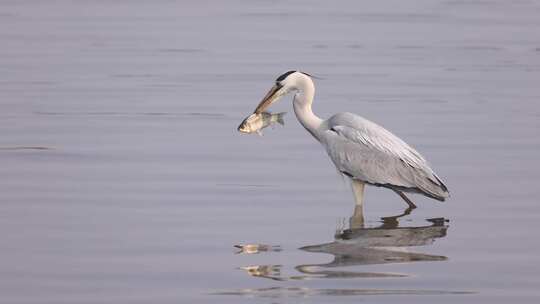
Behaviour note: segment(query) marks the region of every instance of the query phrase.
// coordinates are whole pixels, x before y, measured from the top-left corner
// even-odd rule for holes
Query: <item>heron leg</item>
[[[365,184],[364,182],[357,180],[351,179],[351,183],[354,197],[355,197],[356,206],[364,207],[363,206],[364,192]]]
[[[398,190],[394,190],[394,192],[395,192],[407,203],[409,207],[408,209],[415,209],[417,207],[403,192]]]
[[[349,221],[350,227],[351,229],[356,228],[362,228],[364,224],[363,207],[364,191],[365,183],[357,180],[351,179],[351,184],[356,203],[355,206],[354,212]]]
[[[349,219],[349,228],[352,229],[359,229],[364,228],[364,224],[363,207],[359,205],[355,205],[354,211],[352,216]]]

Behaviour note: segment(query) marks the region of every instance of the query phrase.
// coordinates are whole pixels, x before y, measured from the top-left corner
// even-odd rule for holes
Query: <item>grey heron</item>
[[[288,93],[295,92],[293,106],[296,117],[303,127],[318,141],[322,144],[338,171],[350,178],[354,196],[359,212],[363,213],[364,190],[365,184],[392,189],[412,208],[416,208],[415,204],[406,196],[405,192],[418,193],[443,202],[449,195],[448,188],[430,167],[424,157],[412,147],[386,129],[360,116],[350,113],[338,113],[325,120],[318,117],[312,112],[312,105],[315,89],[312,77],[308,74],[298,71],[288,71],[277,78],[275,83],[256,108],[254,113],[261,113],[272,104]]]

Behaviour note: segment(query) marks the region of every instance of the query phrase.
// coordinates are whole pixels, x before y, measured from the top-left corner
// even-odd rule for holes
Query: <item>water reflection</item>
[[[286,287],[277,287],[259,288],[253,288],[215,292],[210,294],[215,295],[226,295],[251,297],[256,296],[256,297],[273,299],[290,298],[303,298],[317,296],[366,296],[389,295],[466,295],[473,294],[476,292],[466,291],[436,290],[408,289],[382,289],[356,288],[352,289],[348,288],[339,289],[329,288]]]
[[[331,262],[319,264],[304,264],[293,267],[300,274],[286,277],[281,275],[281,265],[261,265],[241,267],[248,275],[276,280],[300,280],[316,278],[365,278],[406,277],[408,274],[381,272],[372,272],[350,271],[351,266],[437,261],[443,261],[448,258],[444,256],[409,251],[411,247],[430,245],[438,238],[446,237],[448,226],[448,220],[444,218],[434,218],[425,220],[422,225],[410,226],[404,226],[400,224],[400,219],[409,215],[413,209],[406,209],[400,214],[381,218],[379,224],[374,227],[366,227],[361,211],[355,210],[349,221],[349,228],[341,229],[335,233],[333,242],[305,246],[299,249],[308,252],[313,252],[330,254],[335,257]]]
[[[281,265],[256,265],[252,266],[244,266],[239,268],[247,272],[250,276],[265,278],[278,281],[282,281],[286,279],[282,277],[281,276]]]
[[[338,271],[328,271],[329,268],[382,264],[430,261],[444,261],[448,257],[408,251],[410,247],[427,245],[433,243],[435,239],[445,237],[448,229],[448,220],[440,218],[427,219],[425,225],[405,227],[400,226],[399,219],[411,213],[412,209],[407,209],[401,214],[382,218],[381,224],[375,227],[365,227],[363,219],[353,215],[350,220],[350,228],[336,232],[334,242],[307,246],[300,248],[305,251],[331,254],[335,259],[329,263],[321,264],[298,265],[294,268],[308,277],[315,275],[321,277],[402,277],[406,274]]]
[[[239,254],[258,254],[264,252],[278,252],[282,250],[280,246],[278,245],[253,244],[241,244],[239,245],[235,245],[233,246],[237,249],[236,253]]]
[[[443,261],[447,260],[446,256],[415,252],[411,251],[411,247],[424,246],[431,244],[437,239],[446,237],[449,221],[443,217],[422,220],[421,224],[413,224],[408,220],[404,226],[401,221],[411,215],[412,209],[406,209],[400,214],[381,218],[376,225],[369,227],[365,223],[361,210],[355,210],[349,220],[347,229],[340,229],[335,233],[333,242],[304,246],[300,250],[312,253],[324,253],[333,255],[333,260],[328,263],[295,265],[292,270],[298,273],[291,275],[287,275],[283,265],[255,265],[240,267],[247,274],[254,277],[284,282],[313,279],[358,279],[381,278],[401,278],[409,276],[403,273],[358,271],[358,267],[383,264]],[[380,295],[461,295],[475,293],[470,291],[423,289],[362,288],[317,288],[282,285],[263,288],[252,288],[222,291],[211,293],[215,295],[229,295],[268,298],[272,299],[319,296],[357,296]],[[244,254],[260,253],[280,250],[260,250],[280,247],[257,245],[257,250],[252,250],[254,245],[236,246]]]

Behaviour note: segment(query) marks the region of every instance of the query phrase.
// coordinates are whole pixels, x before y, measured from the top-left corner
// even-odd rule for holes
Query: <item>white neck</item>
[[[318,130],[322,122],[322,120],[314,114],[311,108],[315,92],[315,88],[313,82],[309,76],[301,75],[304,77],[299,77],[296,84],[296,87],[298,91],[295,95],[293,101],[293,106],[295,114],[297,118],[307,131],[311,133],[318,141],[319,139]]]

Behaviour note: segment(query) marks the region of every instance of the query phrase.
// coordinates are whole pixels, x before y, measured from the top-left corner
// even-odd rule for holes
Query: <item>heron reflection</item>
[[[331,262],[319,264],[301,264],[293,268],[301,274],[290,276],[282,276],[281,265],[264,265],[252,266],[246,271],[249,275],[277,280],[299,280],[317,278],[369,278],[404,277],[408,274],[385,272],[369,272],[353,271],[346,269],[355,266],[384,264],[440,261],[444,261],[448,258],[444,256],[408,251],[413,247],[431,245],[436,239],[446,237],[448,226],[448,220],[444,218],[434,218],[425,220],[422,225],[404,226],[400,224],[400,219],[410,214],[412,210],[410,208],[397,215],[382,218],[379,224],[374,227],[366,227],[361,211],[356,210],[350,219],[348,228],[339,230],[335,233],[333,242],[305,246],[299,249],[307,252],[331,254],[334,258]],[[252,271],[255,269],[272,271]]]

